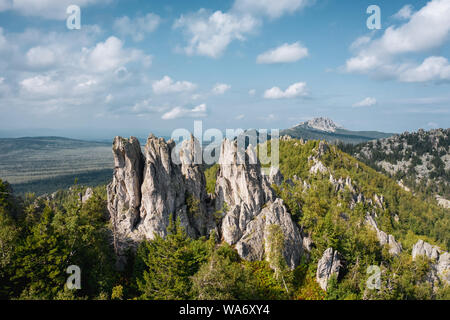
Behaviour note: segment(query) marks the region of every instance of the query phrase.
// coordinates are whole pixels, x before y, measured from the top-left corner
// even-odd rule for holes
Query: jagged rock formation
[[[431,283],[434,286],[436,283],[443,282],[448,285],[450,282],[450,253],[442,251],[439,247],[435,246],[423,241],[424,240],[419,240],[414,246],[412,252],[412,256],[414,260],[419,256],[424,256],[432,260],[431,269],[427,277],[427,281]]]
[[[135,138],[125,139],[120,137],[116,137],[113,144],[114,166],[114,170],[113,181],[107,186],[108,204],[108,208],[111,217],[115,239],[116,252],[120,249],[116,246],[129,236],[132,237],[130,233],[134,230],[139,219],[139,212],[141,201],[141,193],[142,175],[144,162],[139,141]]]
[[[269,227],[274,224],[279,226],[285,238],[283,254],[289,267],[293,268],[298,264],[302,251],[302,237],[281,199],[276,198],[270,183],[281,184],[284,179],[278,169],[273,168],[268,177],[262,176],[260,163],[256,156],[255,150],[251,145],[245,150],[238,150],[237,142],[225,139],[222,144],[214,199],[210,199],[206,191],[206,182],[201,161],[201,147],[194,137],[183,142],[178,151],[174,142],[150,135],[147,141],[143,155],[137,138],[124,139],[119,137],[115,138],[113,148],[115,167],[113,181],[108,186],[108,207],[113,227],[115,249],[122,264],[124,251],[144,239],[153,239],[155,235],[166,236],[170,218],[178,218],[189,236],[194,238],[206,235],[215,228],[223,240],[236,247],[239,254],[246,260],[261,260],[266,257],[269,246],[267,235]],[[217,217],[217,212],[221,213],[221,217]]]
[[[175,150],[175,142],[171,140],[167,142],[162,138],[157,138],[151,134],[147,141],[144,154],[146,160],[142,188],[142,203],[140,211],[142,222],[139,228],[140,232],[148,239],[152,239],[155,233],[165,238],[170,217],[179,218],[188,235],[195,237],[207,234],[207,222],[205,202],[206,196],[206,181],[203,173],[194,159],[198,158],[199,147],[198,142],[194,137],[182,144],[178,158]],[[188,208],[187,201],[195,208]]]
[[[402,247],[400,243],[395,240],[395,237],[389,234],[389,235],[383,231],[379,229],[377,224],[374,218],[371,214],[367,213],[365,222],[376,231],[379,242],[381,246],[388,245],[389,247],[389,253],[392,255],[398,255],[402,252]]]
[[[275,195],[268,181],[261,173],[261,168],[254,149],[251,145],[245,150],[239,150],[236,142],[225,139],[222,144],[219,162],[220,166],[216,182],[216,211],[223,211],[223,217],[221,225],[221,233],[224,240],[229,244],[234,245],[241,256],[249,260],[258,260],[263,259],[267,245],[263,241],[266,237],[267,229],[272,223],[280,226],[285,237],[285,247],[283,253],[289,266],[293,269],[298,262],[302,251],[302,239],[299,231],[283,203],[281,199],[275,199]]]
[[[175,144],[172,140],[167,142],[163,139],[152,135],[148,138],[143,155],[137,138],[124,139],[120,137],[115,138],[113,146],[115,165],[113,181],[107,186],[108,200],[108,207],[113,227],[115,250],[120,257],[127,248],[134,246],[136,242],[145,239],[152,239],[156,235],[165,236],[170,217],[174,219],[179,218],[182,225],[190,236],[195,237],[207,234],[211,220],[207,218],[205,177],[198,164],[189,160],[194,159],[198,143],[193,137],[181,146],[180,157],[174,152]]]
[[[319,260],[317,270],[316,276],[316,280],[319,284],[321,288],[325,291],[327,290],[328,284],[329,279],[334,275],[338,278],[342,265],[342,264],[339,252],[332,248],[328,248],[324,253],[321,259]]]

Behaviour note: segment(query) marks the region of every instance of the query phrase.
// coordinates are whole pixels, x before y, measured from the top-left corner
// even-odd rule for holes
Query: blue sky
[[[317,116],[326,116],[349,129],[394,132],[413,131],[419,128],[450,127],[450,45],[450,0],[414,1],[291,0],[164,1],[72,0],[0,0],[0,135],[60,135],[81,138],[109,138],[115,135],[145,136],[151,132],[167,136],[176,128],[192,129],[194,120],[203,120],[203,128],[286,128]],[[66,26],[66,9],[71,3],[81,6],[81,30],[69,30]],[[369,30],[366,25],[368,5],[377,4],[381,10],[382,30]]]

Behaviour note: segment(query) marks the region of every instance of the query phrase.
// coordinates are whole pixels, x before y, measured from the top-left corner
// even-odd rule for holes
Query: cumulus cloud
[[[53,65],[56,61],[56,56],[54,51],[47,47],[37,46],[32,48],[27,52],[26,56],[28,65],[32,67],[48,67]]]
[[[48,19],[63,20],[67,18],[66,10],[69,5],[77,5],[81,7],[86,7],[91,5],[108,3],[111,0],[38,0],[0,0],[0,11],[12,10],[17,12],[22,15],[40,17]]]
[[[289,63],[298,61],[308,56],[308,49],[301,46],[299,42],[294,42],[296,43],[290,44],[286,43],[274,49],[272,49],[259,55],[257,58],[257,63],[263,64],[284,63]]]
[[[29,93],[33,94],[44,95],[53,95],[57,94],[60,90],[60,84],[56,81],[55,81],[49,76],[45,75],[38,75],[33,77],[27,78],[21,81],[20,84],[23,89]]]
[[[220,95],[222,95],[231,88],[231,86],[227,84],[221,83],[219,83],[215,85],[212,90],[213,94]]]
[[[9,33],[4,31],[0,33],[6,44],[6,48],[3,52],[0,48],[0,73],[5,79],[5,83],[0,89],[1,101],[0,105],[7,104],[19,113],[23,111],[25,119],[27,114],[41,114],[47,111],[51,113],[60,113],[64,111],[65,115],[76,116],[91,109],[106,107],[106,102],[111,110],[128,102],[123,97],[137,88],[143,93],[148,86],[145,80],[144,73],[150,57],[140,50],[124,46],[121,40],[114,37],[98,40],[101,35],[96,26],[86,26],[77,32],[40,31],[39,29],[29,28],[22,32]],[[105,99],[108,93],[114,93],[114,100]],[[121,70],[127,70],[124,77]]]
[[[314,2],[316,0],[280,0],[276,1],[268,0],[236,0],[230,10],[226,12],[218,11],[211,13],[203,8],[194,14],[183,15],[174,22],[173,29],[182,29],[187,39],[187,45],[181,50],[190,55],[199,55],[217,58],[221,56],[231,42],[236,40],[240,41],[244,41],[248,35],[254,32],[263,22],[263,17],[268,17],[272,19],[278,18],[285,14],[294,12],[303,8],[307,5]]]
[[[114,30],[116,30],[119,34],[123,36],[127,36],[131,37],[134,41],[138,42],[144,40],[146,35],[153,32],[157,29],[161,22],[161,18],[157,15],[153,13],[149,13],[144,16],[131,19],[127,16],[124,16],[115,20],[113,26]]]
[[[444,44],[447,39],[450,32],[450,1],[446,0],[432,0],[419,10],[411,14],[409,20],[400,26],[389,26],[380,38],[374,39],[365,39],[352,45],[352,49],[357,49],[357,54],[346,61],[345,71],[350,72],[360,73],[399,79],[398,75],[406,72],[405,68],[416,70],[416,72],[424,71],[428,73],[430,66],[436,64],[436,60],[428,60],[424,67],[408,65],[397,60],[406,54],[410,54],[430,51]],[[423,81],[434,80],[427,76],[420,77],[415,74],[414,79],[428,79]],[[407,16],[407,9],[404,9],[402,15]],[[434,72],[438,79],[443,75]]]
[[[270,89],[266,90],[264,94],[264,98],[269,99],[277,99],[290,98],[303,97],[308,95],[308,93],[305,82],[299,82],[291,85],[284,91],[282,90],[278,87],[273,87]]]
[[[245,35],[253,31],[260,24],[255,18],[249,15],[235,15],[218,11],[209,15],[205,9],[200,9],[197,13],[184,16],[183,14],[174,24],[175,29],[181,28],[188,39],[188,45],[183,49],[186,54],[191,55],[201,55],[215,58],[220,57],[230,43],[235,40],[244,41]]]
[[[353,107],[368,107],[373,106],[377,104],[377,100],[374,98],[372,97],[368,97],[358,102],[354,104],[353,103]]]
[[[138,102],[132,106],[129,110],[132,113],[140,115],[152,113],[165,111],[167,109],[166,107],[156,106],[152,104],[150,99],[146,99]]]
[[[413,11],[413,6],[411,5],[406,5],[400,9],[393,17],[400,20],[407,20],[412,17]]]
[[[134,61],[141,61],[144,66],[150,66],[151,62],[151,57],[136,49],[124,49],[122,41],[116,37],[112,36],[105,41],[99,43],[92,49],[83,49],[83,53],[85,54],[84,61],[88,68],[97,72],[102,72],[116,70],[128,63]]]
[[[405,82],[419,82],[438,81],[436,82],[445,81],[450,81],[450,66],[449,62],[446,58],[442,57],[433,56],[425,59],[421,65],[406,68],[400,72],[399,76],[399,80]]]
[[[271,0],[236,0],[233,6],[233,10],[239,12],[249,13],[255,15],[263,15],[267,16],[272,19],[278,18],[285,14],[290,14],[298,10],[303,8],[314,1],[308,0],[279,0],[275,1]]]
[[[182,92],[187,92],[192,91],[196,89],[197,85],[188,81],[179,81],[175,82],[168,76],[164,76],[161,80],[155,81],[152,86],[153,90],[156,94],[162,94]]]
[[[187,118],[185,117],[195,118],[206,117],[207,115],[207,109],[206,104],[201,104],[191,109],[187,108],[180,107],[176,107],[166,113],[163,114],[162,117],[163,120],[170,120],[180,118]]]

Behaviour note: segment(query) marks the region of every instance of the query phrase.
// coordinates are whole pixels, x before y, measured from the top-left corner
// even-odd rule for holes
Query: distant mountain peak
[[[343,129],[343,127],[337,124],[330,119],[325,117],[320,117],[300,123],[298,126],[308,127],[311,128],[322,131],[329,132],[334,132],[338,129]]]

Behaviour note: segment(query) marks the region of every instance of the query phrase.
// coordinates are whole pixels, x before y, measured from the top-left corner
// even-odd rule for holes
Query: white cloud
[[[44,95],[55,95],[60,91],[60,87],[59,83],[55,81],[49,76],[38,75],[33,77],[27,78],[20,82],[21,87],[29,93],[33,94]]]
[[[407,20],[412,17],[413,12],[413,6],[408,4],[401,8],[393,17],[400,20]]]
[[[256,94],[256,90],[254,89],[250,89],[248,92],[248,93],[250,96],[254,96]]]
[[[32,67],[47,67],[51,66],[56,62],[56,58],[55,53],[51,49],[47,47],[38,46],[32,48],[27,52],[26,56],[28,65]]]
[[[368,40],[366,37],[361,43],[351,45],[353,49],[357,48],[358,51],[356,55],[347,60],[345,68],[347,72],[354,72],[379,76],[395,78],[404,71],[405,64],[395,60],[403,55],[414,53],[426,52],[436,48],[444,44],[448,38],[450,31],[450,1],[446,0],[432,0],[419,10],[413,13],[407,22],[398,27],[392,26],[387,29],[380,38]],[[428,77],[424,76],[421,78],[432,80]],[[423,71],[429,71],[425,68],[422,68]],[[406,14],[406,8],[402,14]]]
[[[86,7],[92,5],[103,3],[107,3],[111,0],[0,0],[0,11],[13,10],[22,15],[40,17],[50,19],[63,20],[67,18],[66,10],[69,5],[77,5],[81,7]]]
[[[257,58],[257,63],[263,64],[284,63],[288,63],[295,62],[308,56],[308,49],[301,46],[299,42],[294,42],[296,43],[290,44],[286,43],[274,49],[272,49],[259,55]]]
[[[278,18],[287,13],[292,13],[298,10],[303,8],[314,1],[308,0],[243,0],[236,0],[233,7],[233,10],[240,12],[248,13],[256,15],[264,15],[269,17],[273,19]]]
[[[249,15],[236,15],[225,13],[221,11],[217,11],[209,15],[205,9],[200,9],[197,13],[185,16],[183,14],[174,24],[174,28],[178,28],[182,29],[188,39],[188,45],[184,48],[184,52],[189,55],[200,55],[215,58],[220,57],[230,43],[235,40],[244,41],[246,34],[255,30],[259,23],[255,18]]]
[[[351,44],[350,49],[352,50],[356,50],[369,43],[370,43],[371,39],[369,36],[363,36],[358,38]]]
[[[284,91],[283,91],[278,87],[273,87],[270,89],[266,90],[264,94],[264,98],[269,99],[275,99],[290,98],[303,97],[308,95],[308,93],[305,82],[299,82],[291,85]]]
[[[124,66],[126,64],[133,61],[140,61],[143,65],[148,67],[151,63],[151,57],[136,49],[124,49],[122,41],[116,37],[111,36],[104,42],[99,43],[92,49],[83,48],[83,52],[85,55],[84,60],[86,67],[93,71],[100,72],[113,71]]]
[[[146,35],[155,31],[161,22],[161,18],[157,15],[153,13],[149,13],[142,17],[138,17],[131,20],[128,16],[124,16],[120,18],[117,18],[114,22],[113,28],[123,36],[130,36],[134,41],[138,42],[144,40]]]
[[[150,99],[145,99],[147,100],[140,101],[130,108],[129,107],[130,112],[141,115],[150,113],[161,112],[167,109],[166,107],[163,107],[152,105]]]
[[[222,83],[218,83],[213,87],[212,92],[217,95],[222,95],[231,88],[231,86],[227,84]]]
[[[432,56],[425,59],[421,65],[408,68],[402,71],[399,75],[399,80],[405,82],[416,82],[439,81],[450,81],[450,65],[447,59],[443,57]]]
[[[207,115],[207,109],[206,104],[202,104],[197,106],[192,109],[189,109],[180,107],[176,107],[164,114],[163,113],[162,119],[165,120],[170,120],[180,118],[184,118],[189,117],[193,118],[206,117]]]
[[[235,117],[237,118],[234,119],[238,120],[241,120],[245,118],[245,115],[243,114],[241,114]]]
[[[371,97],[367,97],[361,101],[354,104],[353,103],[353,107],[366,107],[375,106],[373,105],[377,104],[377,100],[375,98]]]
[[[70,32],[40,31],[39,29],[29,28],[22,32],[0,33],[7,43],[7,50],[0,52],[0,74],[5,77],[5,84],[0,87],[1,100],[0,105],[9,104],[18,114],[23,113],[24,118],[35,113],[39,114],[45,110],[64,111],[65,115],[76,118],[79,114],[92,112],[96,109],[105,108],[105,98],[108,93],[113,93],[115,99],[108,102],[108,109],[113,110],[122,105],[126,105],[127,101],[124,97],[134,96],[148,89],[148,84],[145,80],[145,68],[148,58],[142,51],[132,48],[126,48],[121,41],[114,37],[109,38],[102,41],[97,40],[101,34],[95,26],[86,26],[77,32]],[[116,73],[117,70],[128,70],[125,77],[120,77],[120,72]]]
[[[179,81],[175,82],[168,76],[164,76],[161,80],[155,81],[152,86],[153,90],[156,94],[163,94],[181,92],[187,92],[192,91],[196,89],[197,85],[188,81]]]

